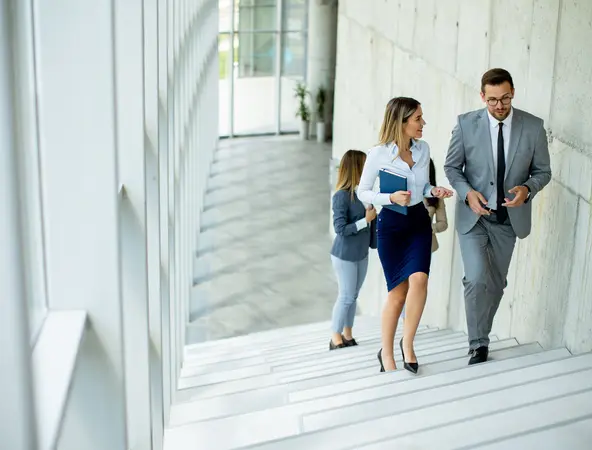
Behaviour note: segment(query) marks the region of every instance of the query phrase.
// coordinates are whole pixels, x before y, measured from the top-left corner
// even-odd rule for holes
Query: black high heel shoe
[[[401,338],[400,343],[400,349],[401,349],[404,366],[405,369],[413,373],[413,374],[417,374],[419,366],[417,362],[411,363],[409,363],[405,361],[405,357],[403,349],[403,338]]]
[[[382,360],[381,354],[382,348],[381,348],[377,354],[377,357],[380,364],[380,372],[385,372],[385,371]]]

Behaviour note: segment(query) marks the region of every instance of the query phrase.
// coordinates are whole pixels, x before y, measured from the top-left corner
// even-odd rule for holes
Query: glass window
[[[305,63],[306,50],[305,46],[306,42],[303,33],[284,33],[282,41],[282,71],[281,76],[289,76],[304,77]]]
[[[277,114],[276,51],[276,33],[247,33],[237,35],[238,64],[236,68],[237,72],[234,81],[234,99],[233,103],[234,125],[234,134],[251,134],[272,133],[276,131]]]
[[[232,20],[233,0],[219,0],[219,32],[230,32],[232,29]]]
[[[280,111],[281,131],[286,132],[298,131],[300,120],[295,116],[298,106],[298,101],[294,96],[294,90],[297,84],[305,80],[305,60],[306,50],[305,48],[306,42],[304,33],[283,33],[282,46],[281,87]]]
[[[237,47],[238,55],[238,72],[237,76],[240,78],[249,77],[267,77],[275,75],[275,69],[276,49],[275,51],[276,35],[273,33],[246,33],[244,34],[239,34]]]
[[[277,24],[277,7],[276,0],[236,0],[238,8],[238,15],[237,13],[238,24],[236,31],[242,32],[249,31],[271,31],[276,30]]]
[[[218,52],[219,56],[219,136],[229,136],[230,130],[231,93],[232,85],[233,55],[235,55],[231,45],[231,38],[229,33],[219,34]]]
[[[306,0],[284,0],[282,23],[282,31],[300,31],[306,29],[307,9],[307,4]]]

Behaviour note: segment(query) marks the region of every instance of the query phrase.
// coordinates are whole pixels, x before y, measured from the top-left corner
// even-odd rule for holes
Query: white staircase
[[[536,343],[521,345],[513,339],[491,339],[489,362],[468,367],[466,334],[422,326],[414,343],[421,370],[416,377],[404,370],[380,374],[376,354],[380,346],[379,318],[357,317],[355,329],[358,346],[328,352],[329,326],[326,322],[277,330],[189,346],[185,350],[185,361],[180,384],[184,401],[173,406],[169,426],[165,434],[165,450],[227,449],[240,448],[263,449],[438,449],[592,449],[592,353],[573,357],[565,348],[545,351]],[[397,365],[402,368],[401,357],[395,344]]]

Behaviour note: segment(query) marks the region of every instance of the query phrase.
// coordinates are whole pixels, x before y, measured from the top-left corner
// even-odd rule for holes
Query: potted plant
[[[326,138],[325,115],[326,89],[322,86],[320,86],[317,91],[316,100],[316,105],[317,119],[316,128],[317,142],[321,143],[325,142]]]
[[[300,128],[300,136],[302,140],[308,139],[309,134],[309,130],[310,110],[306,102],[306,98],[309,93],[306,87],[303,83],[298,83],[295,88],[294,93],[295,98],[297,98],[299,103],[298,108],[296,112],[296,117],[299,117],[301,119]]]

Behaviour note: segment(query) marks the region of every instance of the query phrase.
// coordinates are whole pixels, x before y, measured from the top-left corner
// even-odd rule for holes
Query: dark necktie
[[[505,154],[504,149],[503,126],[503,122],[499,122],[499,130],[497,144],[497,197],[496,214],[499,223],[504,223],[508,216],[507,208],[503,206],[505,195],[504,183],[505,173]]]

